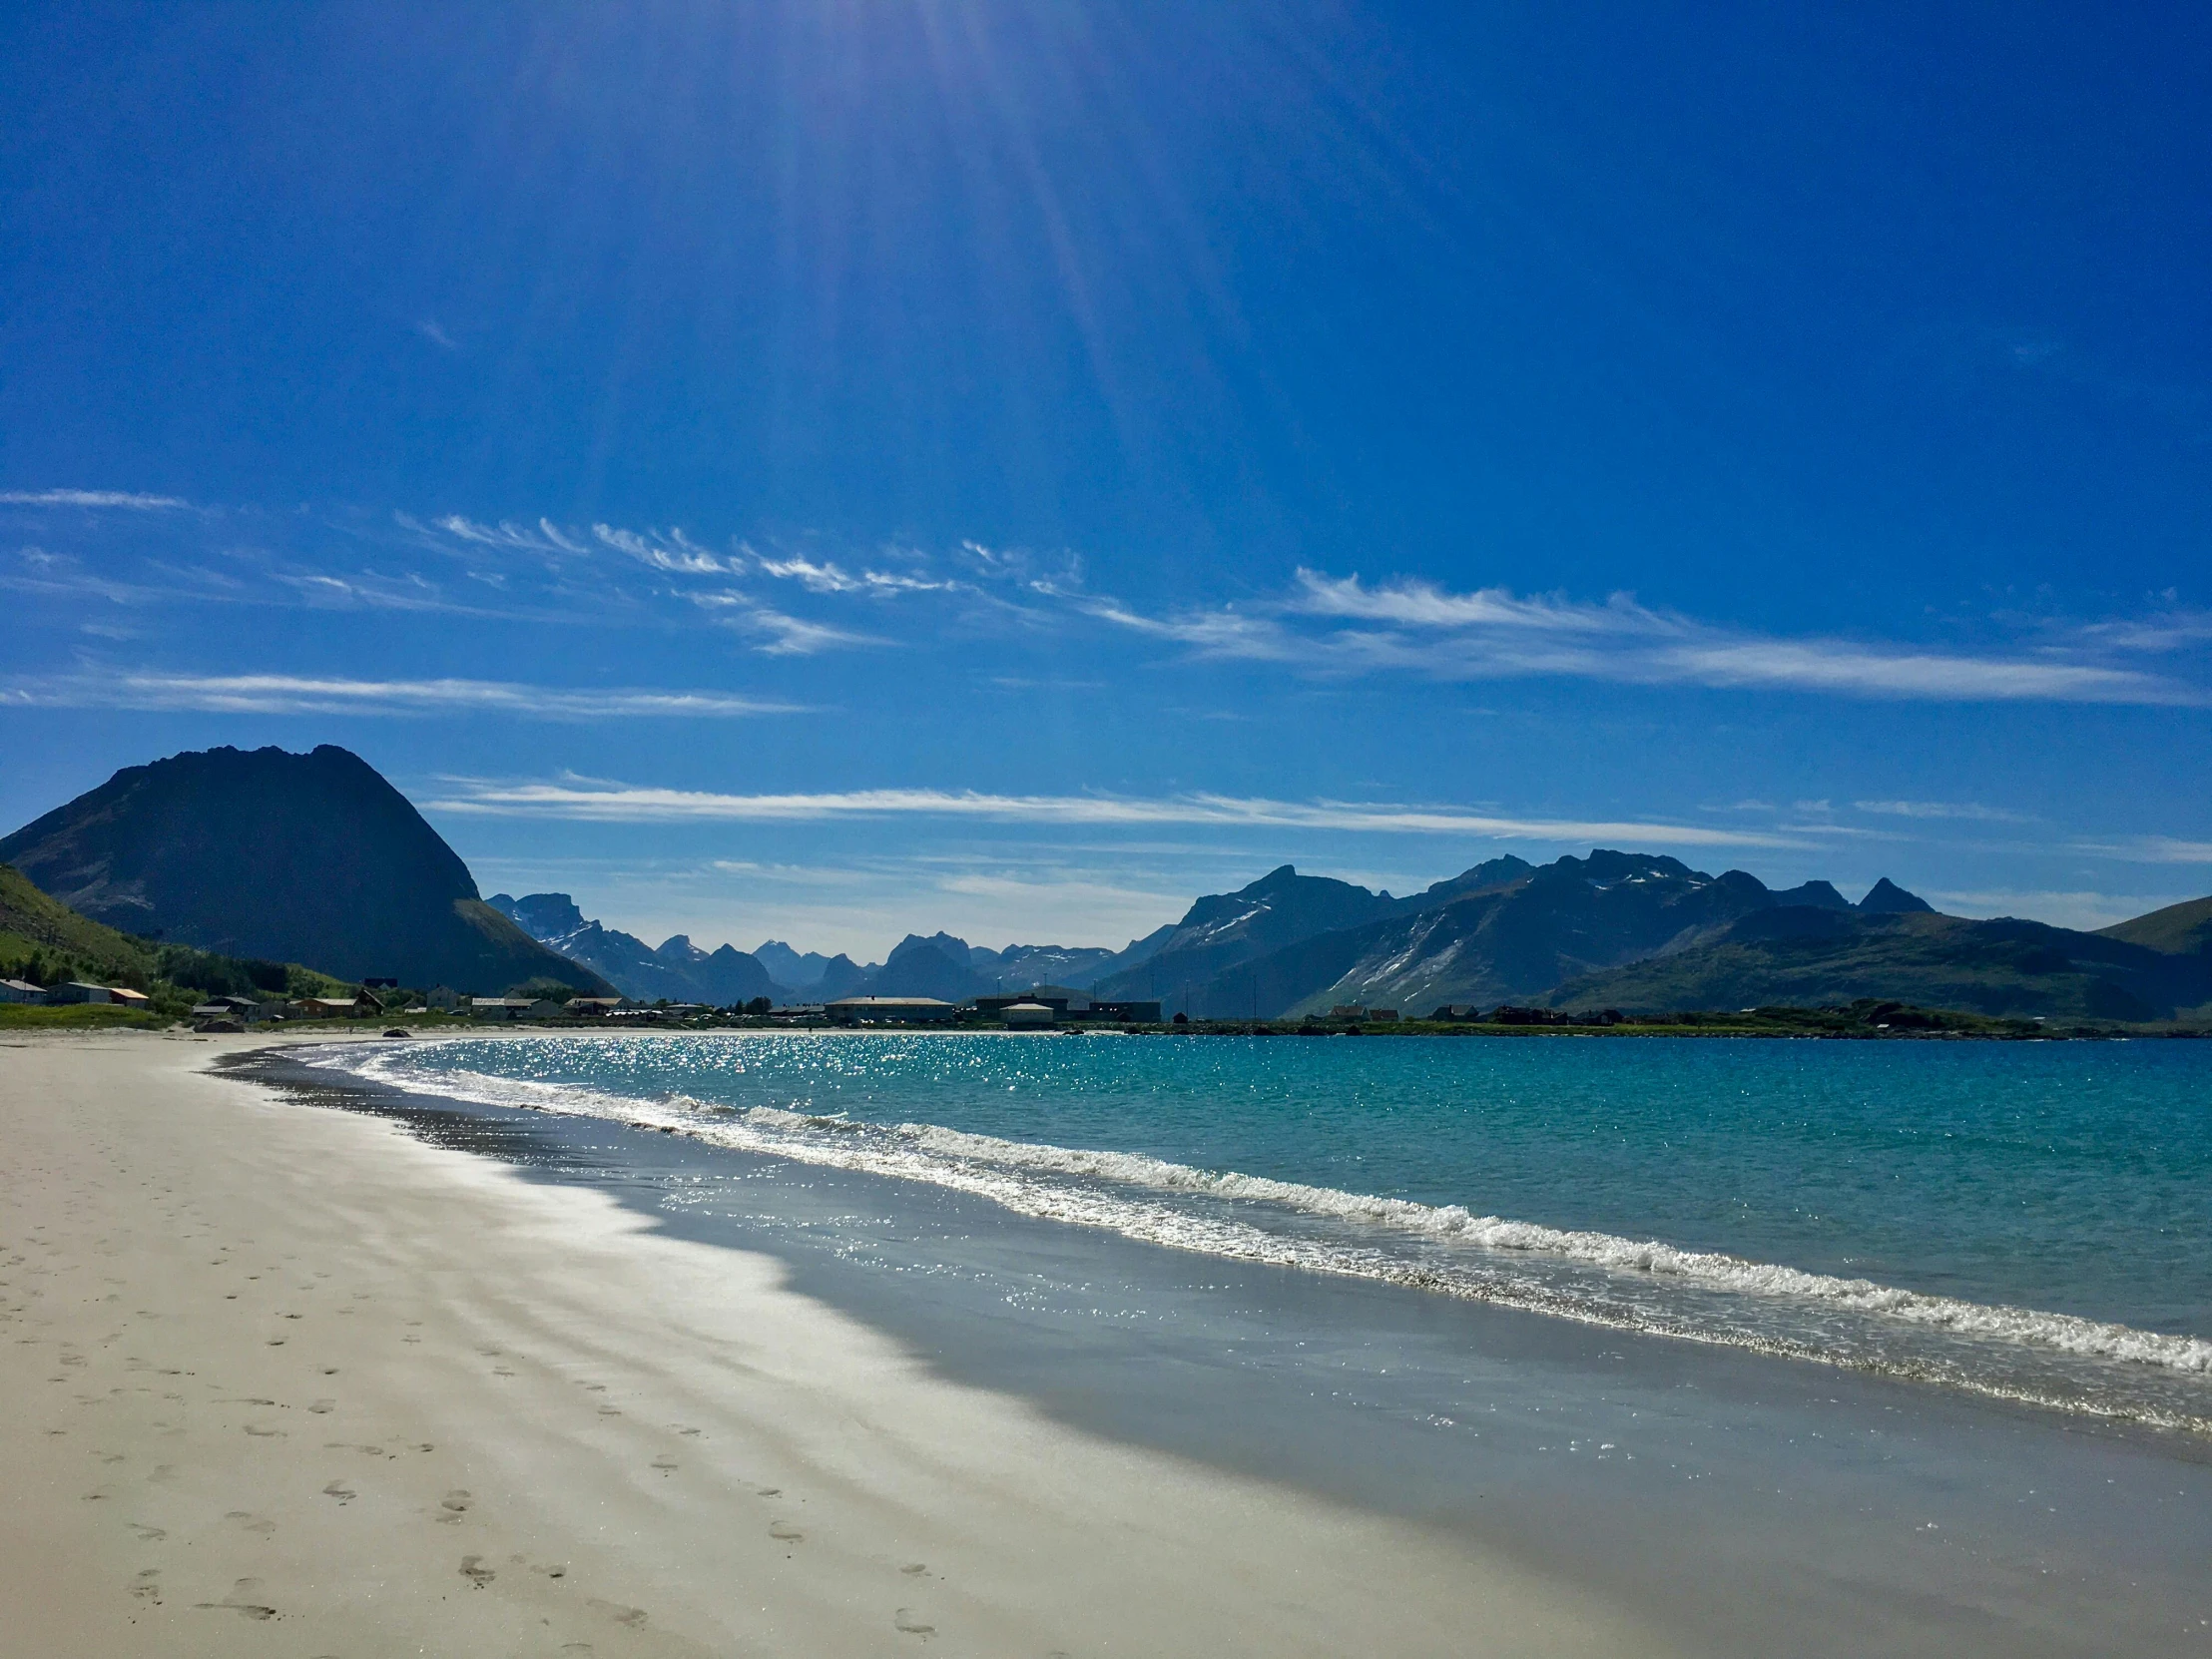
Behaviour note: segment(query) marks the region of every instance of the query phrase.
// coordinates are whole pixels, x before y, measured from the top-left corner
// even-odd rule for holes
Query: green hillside
[[[0,976],[46,985],[72,980],[126,986],[149,993],[162,1017],[175,1017],[197,1002],[216,995],[337,995],[350,989],[344,982],[296,964],[240,958],[137,938],[86,917],[44,893],[13,867],[0,863]],[[121,1011],[46,1009],[0,1004],[13,1021],[35,1014],[49,1020],[59,1016],[116,1018]]]
[[[2172,905],[2099,930],[2102,936],[2140,945],[2168,954],[2189,955],[2212,955],[2212,895]]]

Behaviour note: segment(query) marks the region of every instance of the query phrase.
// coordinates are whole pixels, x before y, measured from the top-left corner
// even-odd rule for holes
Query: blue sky
[[[2202,12],[1991,5],[1830,8],[862,3],[472,7],[10,6],[0,26],[0,816],[12,828],[131,763],[212,743],[349,746],[407,791],[492,889],[567,888],[593,913],[641,932],[880,953],[910,927],[1005,941],[1118,942],[1282,861],[1404,890],[1491,855],[1639,845],[1782,882],[1894,876],[1956,911],[2095,923],[2212,888],[2212,321],[2203,103],[2212,33]]]

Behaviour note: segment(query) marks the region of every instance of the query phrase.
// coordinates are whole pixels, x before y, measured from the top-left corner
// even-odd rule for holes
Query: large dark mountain
[[[712,953],[695,946],[687,935],[674,935],[656,949],[635,936],[586,919],[567,893],[537,893],[517,899],[501,892],[487,901],[548,947],[595,970],[623,994],[644,1001],[671,1000],[727,1006],[765,996],[781,1002],[790,996],[756,957],[725,944]]]
[[[420,988],[443,982],[463,991],[492,992],[541,976],[593,991],[606,988],[595,974],[552,952],[482,900],[467,867],[406,800],[357,756],[325,745],[303,756],[276,749],[196,751],[125,771],[0,841],[0,858],[75,910],[123,931],[238,956],[306,962],[345,978],[388,975]]]
[[[1542,1000],[1554,1007],[1639,1012],[1737,1008],[1771,1004],[1831,1005],[1868,997],[2010,1016],[2138,1021],[2204,1012],[2212,999],[2212,955],[2163,951],[2120,936],[2157,916],[2092,934],[2012,918],[1978,921],[1894,906],[1871,913],[1780,906],[1749,914],[1688,949],[1566,981]]]

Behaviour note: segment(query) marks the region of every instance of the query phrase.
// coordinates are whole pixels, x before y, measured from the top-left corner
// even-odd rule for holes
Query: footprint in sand
[[[773,1521],[768,1529],[770,1537],[783,1541],[795,1542],[804,1540],[805,1532],[787,1521]]]
[[[644,1609],[627,1606],[595,1598],[587,1598],[587,1606],[632,1629],[644,1627],[648,1616]]]
[[[924,1638],[935,1634],[935,1626],[922,1620],[912,1609],[901,1607],[894,1610],[893,1621],[894,1630]]]
[[[159,1606],[161,1593],[159,1584],[160,1568],[149,1568],[139,1572],[131,1588],[132,1596]]]
[[[660,1471],[666,1476],[676,1470],[680,1465],[677,1459],[664,1455],[653,1460],[651,1466]]]
[[[927,1569],[924,1563],[915,1562],[902,1565],[899,1570],[903,1575],[912,1576],[923,1576],[927,1574]]]
[[[314,1414],[329,1414],[335,1407],[335,1400],[330,1398],[318,1398],[310,1403],[308,1410]]]
[[[341,1479],[333,1479],[322,1488],[322,1493],[337,1500],[341,1506],[356,1496],[355,1490],[346,1485]]]
[[[440,1501],[440,1507],[444,1512],[434,1518],[441,1523],[457,1523],[473,1504],[471,1493],[464,1489],[454,1489],[445,1494]]]
[[[463,1557],[458,1568],[459,1573],[470,1580],[472,1587],[480,1589],[497,1577],[494,1569],[484,1566],[481,1555],[471,1554]]]
[[[262,1590],[261,1580],[253,1578],[243,1578],[236,1581],[230,1596],[221,1602],[206,1602],[195,1604],[201,1610],[229,1609],[239,1612],[242,1616],[256,1620],[269,1620],[276,1616],[275,1607],[259,1601]]]
[[[137,1534],[140,1541],[149,1543],[163,1541],[168,1535],[165,1529],[140,1523],[126,1523],[130,1530]]]
[[[242,1529],[266,1536],[276,1530],[276,1522],[266,1517],[261,1517],[247,1511],[229,1511],[224,1518],[240,1522]]]

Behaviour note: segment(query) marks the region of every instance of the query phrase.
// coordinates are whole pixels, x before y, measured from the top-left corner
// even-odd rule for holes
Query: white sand
[[[1663,1642],[1591,1595],[1406,1524],[1066,1429],[1014,1399],[936,1380],[885,1338],[787,1290],[772,1260],[662,1237],[599,1193],[528,1183],[493,1161],[424,1146],[385,1121],[294,1104],[199,1070],[226,1044],[121,1033],[0,1042],[0,1655],[757,1654],[1255,1655],[1658,1653]]]

